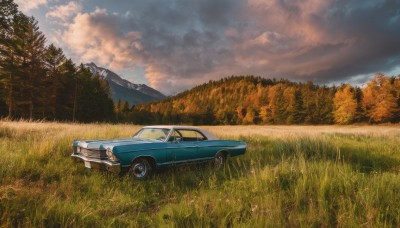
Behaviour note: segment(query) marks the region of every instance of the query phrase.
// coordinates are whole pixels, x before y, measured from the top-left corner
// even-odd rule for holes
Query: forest
[[[82,65],[76,66],[71,59],[67,59],[61,49],[52,44],[46,45],[46,37],[39,29],[37,21],[33,17],[29,17],[18,11],[18,6],[11,0],[1,0],[0,5],[0,117],[6,117],[10,119],[28,119],[35,120],[93,122],[98,121],[115,121],[114,104],[110,97],[109,87],[106,81],[97,76],[93,76],[91,72]]]
[[[400,119],[400,76],[389,77],[379,73],[365,85],[360,88],[345,84],[334,86],[316,85],[311,82],[297,83],[286,80],[265,79],[260,77],[250,76],[233,76],[216,81],[209,82],[162,101],[146,104],[137,105],[130,108],[127,103],[120,102],[116,105],[117,119],[124,122],[130,122],[138,124],[183,124],[205,125],[268,124],[342,124],[365,123],[373,124],[378,123],[398,123]]]

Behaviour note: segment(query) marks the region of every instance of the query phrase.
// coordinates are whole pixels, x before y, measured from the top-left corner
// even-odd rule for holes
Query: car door
[[[175,163],[180,163],[194,161],[198,159],[197,147],[198,149],[197,138],[196,139],[195,134],[192,130],[180,129],[175,129],[170,136],[168,148],[167,159],[174,160]]]
[[[197,132],[197,136],[198,154],[198,158],[204,160],[212,159],[215,155],[218,149],[216,146],[217,146],[216,141],[210,141],[206,138],[207,137],[200,132]]]

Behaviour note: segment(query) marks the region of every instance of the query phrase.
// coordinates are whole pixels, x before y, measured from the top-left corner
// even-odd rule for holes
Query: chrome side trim
[[[194,148],[207,148],[220,147],[224,149],[238,148],[239,149],[240,149],[246,146],[242,146],[239,145],[235,146],[212,146],[214,145],[208,146],[201,146],[195,145],[197,146],[193,146],[177,147],[173,147],[155,148],[151,148],[141,149],[126,151],[118,152],[118,154],[127,153],[143,151],[152,150],[160,150],[173,149],[177,149]]]
[[[161,165],[178,164],[183,163],[189,163],[203,161],[207,161],[212,159],[215,157],[206,157],[204,158],[194,159],[190,159],[178,161],[173,161],[169,162],[159,163]]]
[[[71,157],[79,158],[85,161],[91,162],[95,163],[104,164],[108,166],[119,166],[122,165],[118,162],[113,162],[109,160],[104,160],[92,158],[90,158],[77,154],[72,154]]]

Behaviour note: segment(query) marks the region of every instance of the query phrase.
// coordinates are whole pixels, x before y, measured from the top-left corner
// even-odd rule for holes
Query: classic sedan
[[[145,126],[130,138],[106,140],[90,140],[74,141],[72,157],[84,160],[85,167],[91,168],[96,166],[107,170],[114,171],[128,170],[136,179],[146,179],[156,169],[163,167],[182,163],[212,161],[215,165],[219,167],[225,164],[227,158],[244,154],[246,150],[247,145],[244,141],[225,140],[221,140],[216,137],[210,132],[206,130],[198,128],[185,126]]]

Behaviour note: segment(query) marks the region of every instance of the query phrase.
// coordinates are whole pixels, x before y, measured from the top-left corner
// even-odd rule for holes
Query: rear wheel
[[[138,158],[140,159],[136,159],[132,164],[130,168],[129,173],[131,175],[136,179],[141,180],[147,179],[152,173],[153,169],[148,160],[144,158]]]
[[[218,152],[215,156],[213,161],[214,165],[216,168],[220,168],[224,166],[226,164],[227,156],[224,152]]]

